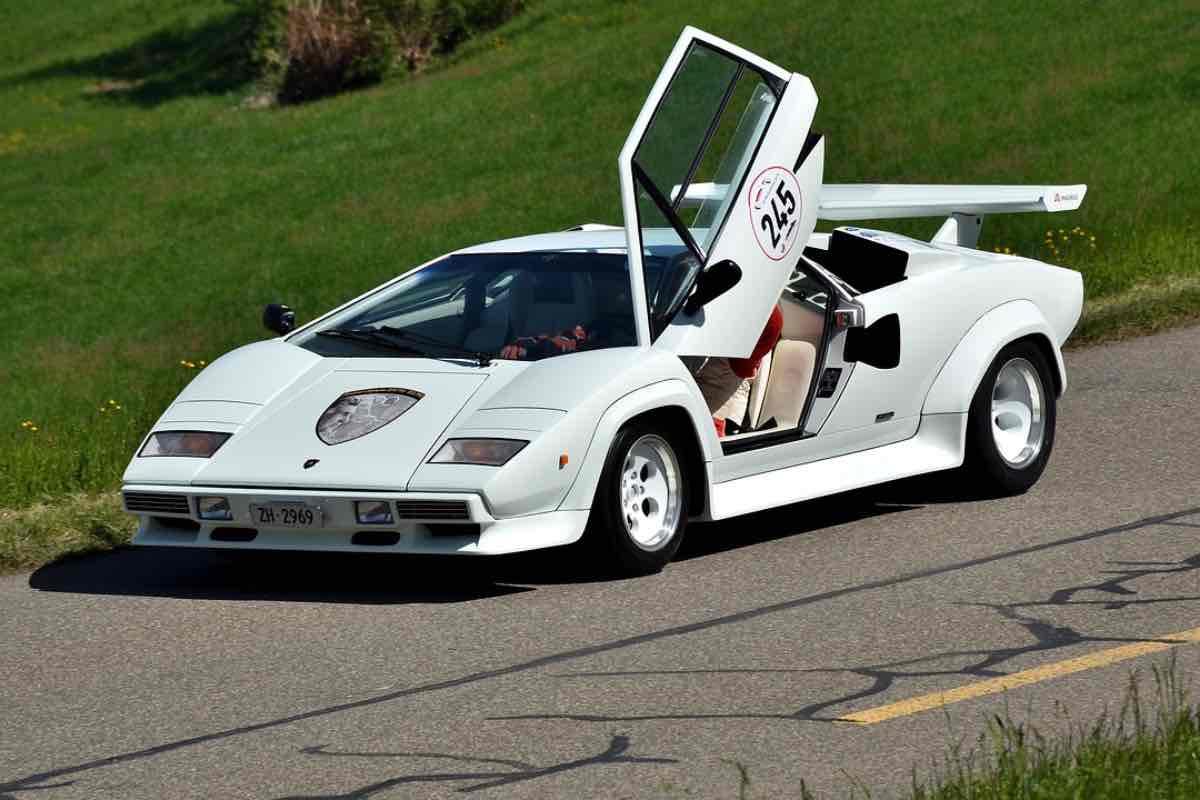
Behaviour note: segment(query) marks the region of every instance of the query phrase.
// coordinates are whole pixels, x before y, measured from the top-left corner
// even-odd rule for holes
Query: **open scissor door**
[[[628,137],[619,159],[624,215],[640,338],[683,355],[744,357],[750,353],[815,224],[823,161],[823,145],[807,141],[817,99],[809,79],[789,72],[720,39],[687,27],[677,41]],[[679,302],[691,287],[698,272],[728,258],[741,269],[741,278],[733,288],[690,314]]]

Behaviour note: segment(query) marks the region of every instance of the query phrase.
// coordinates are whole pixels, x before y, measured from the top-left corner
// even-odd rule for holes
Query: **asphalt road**
[[[0,580],[0,798],[419,797],[798,797],[800,783],[841,798],[857,783],[885,796],[903,791],[914,768],[923,773],[956,742],[968,746],[997,712],[1059,728],[1118,707],[1132,672],[1176,659],[1186,677],[1200,665],[1200,645],[1188,644],[869,724],[836,721],[849,714],[1141,643],[1200,627],[1200,327],[1144,339],[1068,354],[1071,386],[1060,408],[1058,441],[1047,474],[1029,495],[998,501],[955,501],[940,480],[911,481],[690,529],[681,559],[657,577],[608,582],[586,579],[545,555],[498,562],[324,557],[233,563],[199,552],[130,550],[68,562]]]

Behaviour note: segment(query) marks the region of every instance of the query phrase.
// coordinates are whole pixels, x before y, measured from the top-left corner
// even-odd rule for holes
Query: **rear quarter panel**
[[[948,359],[974,325],[991,310],[1020,299],[1031,302],[1045,320],[1047,331],[1056,349],[1065,340],[1078,319],[1082,303],[1082,283],[1079,273],[1030,260],[963,249],[963,266],[924,274],[859,296],[868,325],[891,312],[899,316],[901,332],[900,365],[893,370],[882,370],[858,363],[839,402],[820,432],[832,433],[874,426],[878,415],[892,412],[894,420],[919,417],[926,397]],[[1002,345],[1024,334],[1018,331],[997,331]],[[964,387],[972,394],[976,386]]]

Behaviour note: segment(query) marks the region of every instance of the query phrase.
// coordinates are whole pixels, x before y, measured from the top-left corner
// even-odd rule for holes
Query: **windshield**
[[[627,260],[624,253],[555,252],[454,254],[427,266],[374,293],[298,337],[295,344],[322,355],[380,357],[393,342],[392,354],[461,357],[472,352],[493,358],[535,360],[578,351],[637,345]],[[646,257],[647,267],[657,275],[663,272],[675,253],[671,249]]]

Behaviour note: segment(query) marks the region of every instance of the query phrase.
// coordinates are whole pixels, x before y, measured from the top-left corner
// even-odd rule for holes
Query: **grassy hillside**
[[[1095,331],[1129,319],[1134,306],[1154,325],[1200,310],[1200,174],[1194,148],[1200,137],[1200,8],[1194,0],[987,3],[961,0],[895,0],[885,4],[616,2],[609,0],[543,0],[511,24],[469,43],[453,61],[419,76],[314,104],[266,111],[238,107],[254,91],[236,56],[239,31],[229,6],[217,0],[64,0],[50,5],[0,0],[6,44],[0,52],[0,410],[0,508],[19,508],[54,494],[112,488],[137,439],[195,370],[186,366],[258,337],[262,303],[288,300],[304,319],[440,252],[477,241],[595,221],[619,221],[614,157],[651,81],[683,24],[696,24],[811,76],[822,99],[816,127],[828,135],[828,181],[991,182],[1088,182],[1088,200],[1078,214],[990,219],[982,243],[1045,257],[1046,228],[1085,228],[1096,240],[1075,236],[1058,260],[1084,270]],[[927,237],[938,223],[923,221],[898,227]],[[1129,306],[1130,291],[1153,302]]]

